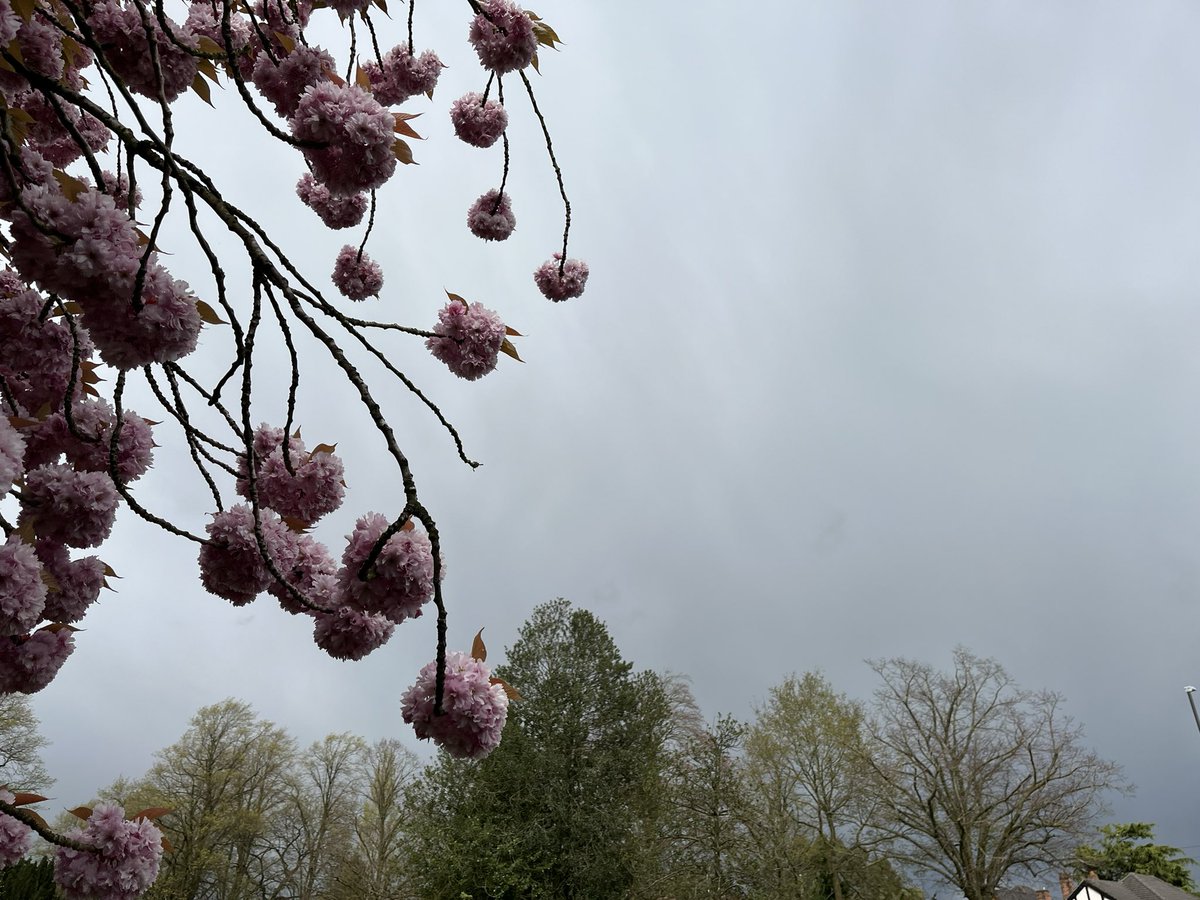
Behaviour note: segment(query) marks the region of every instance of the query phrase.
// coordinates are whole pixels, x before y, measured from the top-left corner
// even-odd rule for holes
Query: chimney
[[[1062,871],[1059,875],[1059,882],[1062,895],[1062,900],[1068,900],[1071,894],[1074,890],[1074,885],[1070,874]]]

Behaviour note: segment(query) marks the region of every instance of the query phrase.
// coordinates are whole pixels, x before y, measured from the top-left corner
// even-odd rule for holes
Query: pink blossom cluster
[[[427,535],[410,527],[391,535],[364,580],[359,575],[374,546],[390,524],[383,515],[374,512],[360,518],[348,539],[339,568],[325,546],[308,535],[290,530],[272,510],[261,508],[259,529],[267,555],[282,581],[269,571],[255,533],[253,510],[245,503],[216,514],[208,528],[209,539],[200,552],[201,583],[210,591],[238,606],[248,603],[266,589],[289,613],[314,616],[314,641],[334,658],[356,660],[383,645],[392,636],[394,625],[421,615],[423,605],[433,597],[433,548]],[[271,428],[258,430],[263,446],[270,447]]]
[[[157,877],[163,849],[161,832],[148,818],[127,821],[122,806],[110,803],[99,803],[92,811],[83,829],[73,829],[68,836],[92,849],[86,852],[65,847],[56,847],[54,880],[68,900],[133,900],[143,894]]]
[[[120,497],[107,473],[79,471],[65,464],[53,464],[39,467],[27,473],[22,499],[22,520],[29,519],[39,537],[77,548],[96,547],[108,537],[115,519]]]
[[[0,868],[12,865],[28,853],[34,843],[34,833],[31,828],[15,818],[0,812]],[[12,804],[16,798],[13,793],[4,788],[0,788],[0,800]]]
[[[138,273],[142,266],[143,246],[128,212],[118,208],[112,196],[96,189],[83,189],[71,199],[51,178],[50,183],[26,187],[22,192],[23,208],[12,212],[12,261],[26,282],[36,281],[46,290],[78,303],[83,308],[83,322],[105,362],[124,369],[180,359],[194,350],[202,322],[186,283],[174,279],[151,253],[138,290]]]
[[[296,192],[300,199],[315,212],[326,226],[335,230],[356,226],[361,222],[368,205],[368,199],[366,193],[360,193],[343,196],[333,196],[325,186],[317,183],[309,172],[305,172],[297,184]]]
[[[538,47],[532,21],[521,8],[507,0],[487,0],[481,7],[480,13],[473,19],[468,36],[483,66],[499,74],[523,69],[531,63]]]
[[[416,530],[400,531],[390,537],[364,580],[358,576],[373,547],[390,523],[380,513],[370,513],[359,518],[342,555],[342,566],[338,573],[338,580],[345,603],[361,611],[380,614],[396,624],[422,615],[421,607],[433,597],[433,555],[430,540],[425,533]]]
[[[551,260],[547,261],[534,272],[535,282],[542,293],[549,299],[556,302],[578,297],[583,293],[589,273],[587,263],[577,259],[568,259],[562,264],[562,254],[556,252]]]
[[[256,466],[256,495],[261,505],[274,511],[284,518],[308,527],[341,506],[345,492],[343,462],[327,444],[309,453],[299,435],[288,438],[288,460],[283,459],[284,430],[263,424],[254,431],[253,444]],[[244,454],[239,460],[238,493],[250,500],[250,487]]]
[[[437,336],[426,339],[426,345],[433,355],[447,365],[453,373],[466,380],[476,380],[491,372],[497,366],[498,356],[506,334],[505,325],[496,313],[477,302],[469,303],[452,299],[439,313],[439,320],[432,330]]]
[[[477,92],[470,92],[452,103],[450,112],[451,120],[456,134],[461,140],[473,146],[484,148],[492,146],[501,136],[507,127],[508,117],[505,108],[500,104],[491,100],[484,100],[483,95]]]
[[[478,237],[491,241],[501,241],[507,239],[515,228],[515,220],[509,195],[493,189],[480,196],[468,211],[467,222],[469,230]]]
[[[62,411],[52,413],[30,430],[27,463],[34,467],[58,462],[63,455],[78,471],[107,472],[109,468],[111,437],[116,415],[108,403],[98,398],[83,398],[72,404],[73,431]],[[117,476],[123,484],[137,480],[149,469],[153,461],[154,440],[150,424],[132,411],[124,411],[117,444],[116,463]]]
[[[74,623],[81,620],[90,606],[96,601],[105,582],[106,566],[97,556],[90,556],[72,560],[65,546],[44,540],[36,544],[36,553],[44,572],[50,577],[41,618],[57,623]]]
[[[335,61],[328,52],[318,47],[303,46],[298,46],[290,53],[274,60],[265,53],[259,55],[252,71],[252,80],[264,97],[271,101],[280,115],[286,118],[295,113],[301,97],[309,87],[329,80],[329,76],[335,72]]]
[[[23,459],[25,451],[26,441],[19,431],[8,421],[7,417],[0,416],[0,496],[6,494],[21,476],[24,470]]]
[[[30,413],[44,406],[55,407],[63,402],[71,374],[74,344],[69,327],[60,320],[39,315],[46,300],[28,288],[13,270],[4,270],[0,275],[0,344],[5,350],[0,356],[0,372],[17,402]],[[85,332],[79,336],[79,356],[81,361],[88,361],[93,353],[90,337]],[[75,389],[77,396],[83,387],[77,383]]]
[[[23,542],[18,535],[12,534],[0,547],[0,640],[25,633],[41,620],[47,592],[42,576],[41,566],[33,548]]]
[[[317,614],[314,635],[315,644],[334,658],[346,660],[358,660],[384,644],[390,639],[395,626],[386,616],[376,613],[366,613],[349,606],[343,606],[331,613]]]
[[[446,654],[442,715],[434,712],[437,666],[436,661],[430,662],[421,669],[416,682],[402,697],[402,715],[405,722],[411,724],[419,738],[432,740],[453,757],[478,759],[486,756],[498,746],[507,716],[508,697],[502,685],[491,683],[491,672],[484,663],[461,652],[451,651]]]
[[[256,533],[254,512],[248,504],[239,504],[213,515],[213,521],[206,526],[208,541],[201,547],[199,558],[202,585],[209,591],[237,606],[248,604],[271,585],[273,578],[257,540],[260,533],[267,557],[277,569],[285,568],[292,551],[291,533],[278,515],[268,510],[260,510],[259,525]]]
[[[398,162],[393,152],[395,120],[392,115],[368,93],[356,85],[322,82],[306,89],[291,119],[292,134],[296,139],[323,144],[318,148],[305,148],[303,152],[315,177],[335,196],[345,196],[380,187],[391,177]]]
[[[73,628],[66,625],[51,624],[24,636],[0,637],[0,694],[16,692],[30,694],[41,690],[51,682],[67,658],[74,650]]]
[[[198,71],[195,58],[177,44],[194,47],[194,38],[185,30],[164,16],[165,23],[172,35],[164,33],[153,10],[117,0],[101,0],[92,5],[88,23],[105,52],[105,57],[116,72],[131,90],[151,98],[162,97],[170,103],[190,87]],[[158,64],[157,72],[148,49],[147,30],[153,35]]]
[[[419,94],[433,95],[443,64],[433,51],[425,51],[419,57],[412,54],[405,43],[387,52],[378,63],[373,61],[364,62],[362,68],[368,79],[372,93],[378,102],[386,106],[398,105]]]
[[[352,300],[360,301],[373,296],[378,296],[383,287],[383,276],[381,267],[364,252],[346,244],[338,254],[331,280],[342,294]]]

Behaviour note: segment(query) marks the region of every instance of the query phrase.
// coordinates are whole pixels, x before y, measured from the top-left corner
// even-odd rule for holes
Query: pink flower
[[[17,36],[22,20],[13,9],[10,0],[0,0],[0,45],[6,46]]]
[[[393,152],[395,118],[371,96],[356,85],[337,85],[331,82],[323,82],[306,89],[291,119],[292,133],[297,139],[327,144],[320,148],[307,148],[303,151],[315,178],[322,183],[336,196],[350,195],[380,187],[393,173],[398,162]]]
[[[391,621],[398,624],[409,618],[420,617],[421,607],[433,597],[433,564],[432,549],[428,536],[415,530],[399,531],[388,540],[364,582],[357,575],[377,540],[390,524],[380,513],[370,513],[358,519],[354,532],[349,536],[338,577],[344,603],[365,612],[382,614]]]
[[[6,416],[0,415],[0,496],[6,495],[14,482],[22,476],[24,470],[23,461],[26,443],[20,432],[11,424]]]
[[[439,336],[426,339],[426,347],[455,374],[467,380],[475,380],[489,373],[496,367],[499,352],[505,338],[506,327],[497,314],[477,302],[468,304],[453,299],[439,313],[439,320],[432,330]]]
[[[467,216],[467,222],[470,232],[485,240],[500,241],[507,239],[515,228],[515,217],[512,211],[510,196],[506,193],[501,193],[494,189],[481,196],[471,207]]]
[[[253,510],[247,504],[240,504],[213,515],[213,521],[206,528],[210,539],[200,550],[199,559],[202,583],[207,590],[238,606],[248,604],[271,585],[273,578],[263,559],[255,534]],[[286,527],[276,514],[260,508],[260,526],[267,552],[281,574],[288,569],[292,544]]]
[[[115,416],[109,403],[97,398],[83,398],[72,405],[72,414],[76,435],[71,432],[63,412],[57,412],[47,417],[32,431],[30,460],[36,465],[56,462],[62,452],[76,469],[82,471],[107,472],[112,428]],[[149,424],[134,412],[125,410],[117,451],[117,471],[122,483],[134,481],[146,472],[152,463],[154,442]],[[81,439],[77,434],[93,440]]]
[[[106,303],[84,304],[84,320],[103,360],[116,368],[131,369],[154,363],[175,361],[191,353],[195,348],[202,323],[194,297],[190,294],[187,283],[173,278],[163,267],[152,261],[145,276],[140,297],[142,308],[135,311],[132,301],[135,284],[133,279],[114,285],[118,291]]]
[[[368,196],[363,193],[334,197],[325,186],[316,182],[310,173],[305,172],[297,185],[297,194],[304,203],[316,212],[326,226],[334,230],[352,227],[361,222],[368,205]]]
[[[561,253],[556,252],[551,260],[546,262],[535,271],[534,278],[539,290],[549,299],[556,302],[571,298],[579,297],[583,293],[589,273],[587,263],[576,259],[567,259],[560,272]]]
[[[41,319],[40,313],[45,301],[38,293],[28,289],[17,273],[8,268],[0,274],[4,283],[0,286],[0,344],[4,349],[0,357],[0,374],[6,381],[16,400],[31,413],[46,405],[52,408],[61,406],[65,397],[73,360],[73,340],[68,327],[63,321],[51,318]],[[90,359],[94,347],[86,330],[78,327],[79,355],[81,362]],[[76,393],[82,389],[76,378]]]
[[[12,865],[24,856],[31,849],[34,839],[34,833],[31,828],[13,817],[0,812],[0,868]],[[15,799],[15,795],[6,789],[0,788],[0,799],[11,804]]]
[[[16,692],[30,694],[38,692],[50,683],[74,648],[72,629],[68,626],[50,625],[23,637],[16,636],[0,638],[0,693],[11,693]]]
[[[337,597],[339,590],[336,575],[338,566],[326,546],[308,535],[289,532],[291,548],[287,555],[289,561],[280,570],[287,583],[296,588],[309,603],[334,610],[339,604]],[[313,615],[318,612],[299,602],[287,587],[274,579],[267,590],[277,599],[284,610],[294,615],[303,613]]]
[[[111,531],[120,497],[107,474],[96,472],[80,472],[62,464],[38,467],[27,473],[25,487],[22,497],[22,518],[30,518],[38,537],[79,548],[93,547],[103,542]]]
[[[45,570],[52,577],[52,583],[47,593],[45,606],[42,612],[42,618],[55,623],[74,623],[82,619],[90,605],[96,601],[105,579],[105,564],[97,557],[91,556],[71,561],[66,546],[47,541],[39,541],[36,547],[36,553]]]
[[[484,67],[500,74],[525,68],[532,60],[537,48],[537,38],[534,32],[532,21],[522,9],[507,0],[489,0],[483,4],[482,12],[472,21],[468,37]]]
[[[84,829],[72,829],[68,836],[95,849],[88,851],[80,851],[63,847],[56,848],[54,879],[68,900],[133,900],[143,894],[156,879],[162,854],[162,834],[150,820],[143,818],[133,822],[125,820],[123,807],[109,803],[100,803],[93,809]]]
[[[42,578],[42,567],[33,548],[26,544],[14,532],[0,547],[0,642],[9,636],[22,635],[41,620],[47,592],[46,585]]]
[[[93,6],[88,21],[98,42],[103,46],[106,59],[131,90],[151,98],[163,97],[169,104],[190,87],[198,71],[196,60],[173,42],[160,28],[157,17],[151,11],[144,22],[136,6],[124,6],[115,0],[102,0]],[[167,18],[166,22],[177,41],[191,47],[193,39],[185,30]],[[146,34],[147,23],[154,36],[160,72],[155,71]],[[158,77],[159,72],[163,78],[161,88]]]
[[[490,671],[485,664],[463,653],[453,651],[446,653],[443,704],[443,715],[434,715],[434,707],[437,663],[432,661],[422,668],[415,683],[402,697],[402,715],[405,722],[413,725],[418,738],[432,740],[453,757],[478,759],[486,756],[498,746],[507,715],[508,697],[503,687],[490,682]]]
[[[292,472],[288,471],[283,455],[283,431],[263,424],[254,431],[254,449],[257,462],[256,489],[260,504],[270,508],[286,519],[292,519],[309,526],[341,505],[345,490],[343,481],[344,469],[341,460],[332,450],[325,448],[309,454],[298,435],[289,439],[288,446]],[[249,483],[246,477],[245,457],[240,456],[237,492],[249,500]]]
[[[293,51],[274,62],[266,53],[259,55],[252,72],[252,81],[266,99],[273,103],[279,115],[286,118],[295,112],[301,96],[308,87],[329,80],[330,74],[335,74],[336,64],[331,55],[321,48],[298,45]]]
[[[336,612],[317,615],[313,636],[316,644],[334,658],[348,660],[359,660],[388,641],[394,630],[394,624],[383,615],[365,613],[348,606],[342,606]]]
[[[438,80],[443,65],[434,52],[426,51],[416,58],[411,54],[406,43],[395,47],[382,57],[382,65],[370,61],[363,64],[362,68],[370,83],[372,93],[380,103],[388,106],[401,104],[413,96],[424,94],[432,95]]]
[[[502,135],[508,124],[507,113],[503,106],[492,100],[484,101],[481,93],[471,92],[458,99],[451,105],[450,116],[456,135],[465,142],[476,147],[485,148],[492,146]]]
[[[359,254],[358,249],[346,244],[338,254],[332,278],[335,285],[343,295],[353,300],[363,300],[371,296],[378,296],[383,284],[383,274],[380,266],[365,253]]]

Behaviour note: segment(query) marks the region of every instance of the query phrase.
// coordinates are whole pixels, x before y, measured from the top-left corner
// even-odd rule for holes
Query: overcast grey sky
[[[465,40],[466,11],[417,6],[417,45],[434,47],[450,67],[420,121],[419,167],[399,173],[386,189],[372,253],[385,263],[385,295],[368,313],[428,327],[448,288],[497,309],[520,332],[524,366],[509,362],[478,384],[459,383],[415,341],[394,341],[393,358],[443,406],[483,469],[458,465],[444,432],[398,389],[382,391],[445,542],[452,645],[464,647],[482,625],[496,659],[535,605],[561,595],[598,614],[637,666],[689,674],[706,713],[746,716],[787,673],[821,668],[837,688],[866,700],[875,686],[864,659],[902,655],[946,666],[957,643],[1000,660],[1025,687],[1060,690],[1099,752],[1123,764],[1137,794],[1114,798],[1114,819],[1155,821],[1160,839],[1200,855],[1200,741],[1181,688],[1200,679],[1196,645],[1200,580],[1200,354],[1200,55],[1200,11],[1190,2],[791,2],[658,4],[541,0],[534,6],[566,42],[535,78],[574,205],[573,249],[593,270],[583,298],[554,306],[537,295],[529,274],[555,247],[562,224],[553,181],[528,108],[511,88],[515,233],[506,246],[483,246],[462,227],[467,206],[498,179],[499,157],[455,142],[444,111],[452,98],[483,83]],[[199,587],[193,548],[124,514],[102,555],[125,578],[87,618],[75,655],[36,701],[61,802],[70,807],[118,775],[138,776],[200,706],[236,695],[307,741],[336,730],[411,740],[397,700],[434,648],[432,617],[403,625],[388,646],[360,664],[335,663],[312,645],[308,626],[265,601],[237,611]],[[217,113],[189,98],[180,141],[239,203],[279,229],[280,240],[322,284],[339,245],[291,195],[302,161],[226,117],[237,98],[216,92]],[[335,441],[347,460],[348,502],[319,532],[336,548],[358,514],[399,511],[399,490],[370,426],[319,361],[302,387],[300,422],[309,441]],[[179,464],[179,437],[160,428],[159,466],[141,482],[144,502],[198,530],[209,510],[202,487]],[[203,292],[203,264],[182,250],[170,263]],[[257,418],[281,421],[278,392]]]

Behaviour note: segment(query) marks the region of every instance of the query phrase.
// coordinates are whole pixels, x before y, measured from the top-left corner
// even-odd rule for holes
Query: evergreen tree
[[[594,900],[629,896],[643,877],[656,870],[655,842],[649,839],[662,799],[658,789],[670,709],[661,678],[651,673],[637,673],[622,657],[605,626],[590,613],[560,600],[536,608],[497,674],[520,692],[523,699],[512,703],[502,744],[482,762],[462,762],[443,755],[411,793],[413,866],[421,896],[488,898],[583,898]]]

